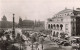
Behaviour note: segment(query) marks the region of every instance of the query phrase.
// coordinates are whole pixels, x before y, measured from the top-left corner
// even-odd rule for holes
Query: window
[[[51,23],[51,29],[53,29],[53,25]]]
[[[57,23],[57,29],[59,29],[59,25]]]
[[[67,17],[69,14],[68,12]]]
[[[60,25],[61,31],[63,29],[63,25],[61,23]]]
[[[50,24],[48,24],[48,28],[50,29]]]
[[[59,21],[59,19],[56,20]]]
[[[63,21],[63,19],[60,20]]]
[[[56,28],[54,23],[53,28],[54,30]]]
[[[75,27],[71,28],[74,30],[72,31],[75,31]]]
[[[55,35],[55,30],[53,33],[53,38]]]
[[[75,18],[72,20],[75,21]]]
[[[68,27],[68,24],[64,25],[67,27]]]
[[[61,15],[60,14],[60,16],[61,16]]]
[[[68,30],[68,24],[65,25],[65,30]]]
[[[68,28],[65,29],[68,30]]]

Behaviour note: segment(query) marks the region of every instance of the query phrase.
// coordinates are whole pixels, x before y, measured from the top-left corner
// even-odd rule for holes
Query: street
[[[76,50],[71,48],[73,47],[71,46],[64,46],[58,47],[60,46],[56,44],[58,43],[51,41],[48,40],[50,39],[46,39],[46,41],[44,41],[43,46],[44,50]]]

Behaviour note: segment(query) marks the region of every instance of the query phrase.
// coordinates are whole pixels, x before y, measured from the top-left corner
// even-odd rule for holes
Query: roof
[[[56,14],[60,14],[69,12],[73,12],[73,10],[71,9],[65,9],[61,11]]]
[[[29,20],[23,20],[23,22],[33,22],[35,21]]]
[[[58,15],[65,14],[63,13],[73,12],[73,9],[67,9],[67,8],[63,10],[54,15],[54,17],[52,17],[52,19],[57,18],[63,18],[61,17],[55,17]]]

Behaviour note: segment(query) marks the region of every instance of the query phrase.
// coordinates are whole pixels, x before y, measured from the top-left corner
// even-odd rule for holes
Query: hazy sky
[[[14,20],[18,21],[19,16],[23,18],[23,19],[27,19],[36,20],[34,19],[39,20],[45,20],[50,17],[50,18],[56,13],[57,13],[62,10],[66,8],[64,7],[70,8],[68,9],[73,9],[73,6],[75,8],[80,7],[80,0],[0,0],[0,21],[3,15],[4,15],[9,19],[7,20],[12,20],[12,14],[15,13],[15,17],[16,19]]]

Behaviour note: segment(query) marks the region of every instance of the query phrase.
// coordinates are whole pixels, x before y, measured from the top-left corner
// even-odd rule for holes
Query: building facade
[[[27,20],[26,18],[26,20],[22,20],[22,18],[19,18],[19,20],[18,27],[21,28],[27,28],[31,29],[31,28],[35,30],[36,31],[42,30],[45,29],[44,25],[45,27],[44,21],[38,21],[34,20],[36,21],[31,20]]]
[[[71,9],[69,9],[65,8],[65,9],[61,11],[56,14],[51,18],[48,19],[45,24],[45,29],[50,30],[52,31],[52,35],[58,37],[62,36],[61,35],[61,33],[63,33],[69,36],[78,35],[80,35],[79,30],[80,32],[80,8],[75,9],[77,10]]]
[[[22,18],[19,18],[19,20],[18,27],[21,28],[33,28],[34,24],[34,21],[30,20],[22,20]]]
[[[0,23],[0,29],[11,28],[13,27],[13,22],[12,21],[8,21],[5,15],[4,15],[1,20]],[[15,23],[15,27],[17,27],[17,23]]]

